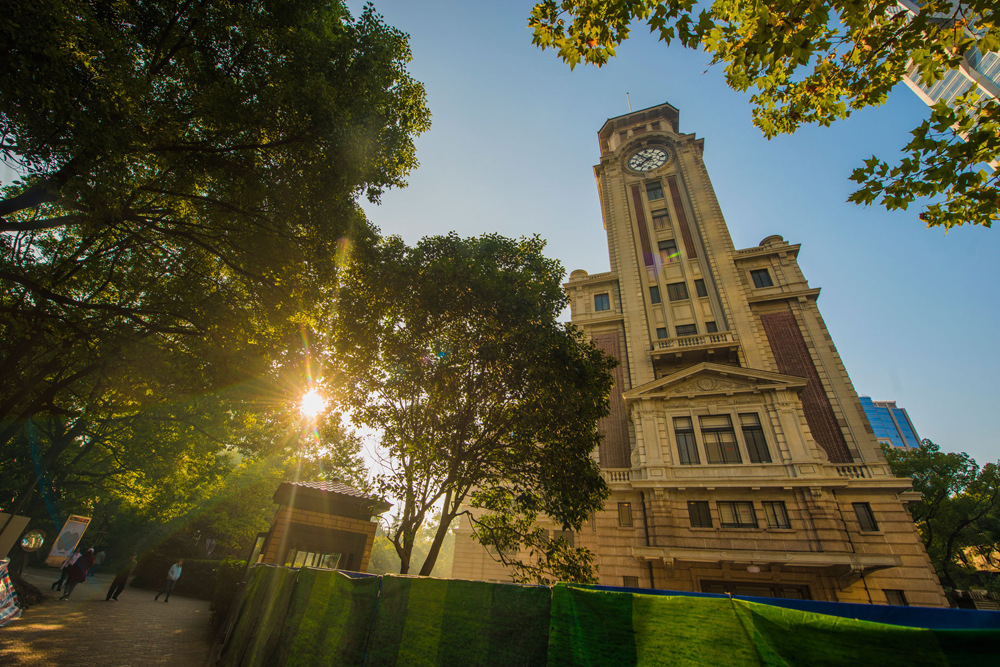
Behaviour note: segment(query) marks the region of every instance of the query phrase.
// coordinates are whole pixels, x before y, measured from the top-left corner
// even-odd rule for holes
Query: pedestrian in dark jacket
[[[119,569],[108,591],[106,601],[114,600],[118,602],[118,596],[124,589],[129,577],[136,566],[136,555],[133,555],[127,563]]]
[[[77,584],[81,583],[86,580],[87,573],[94,563],[94,553],[92,547],[80,556],[80,557],[70,568],[66,590],[60,600],[68,600]]]

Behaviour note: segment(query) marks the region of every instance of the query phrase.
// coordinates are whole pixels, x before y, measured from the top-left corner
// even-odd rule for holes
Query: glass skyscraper
[[[860,396],[860,402],[878,441],[887,444],[897,447],[919,447],[920,439],[905,409],[897,407],[895,401],[873,401],[869,396]]]
[[[976,47],[972,47],[965,55],[964,60],[959,69],[947,71],[942,79],[928,86],[920,81],[916,65],[911,64],[904,78],[905,83],[926,103],[930,106],[943,99],[951,106],[957,97],[976,87],[981,95],[1000,97],[1000,53],[994,52],[981,53]],[[914,14],[918,13],[921,5],[920,0],[899,0],[899,10]],[[971,36],[977,36],[974,22],[964,28]],[[944,22],[953,20],[952,16],[942,15],[940,20]]]

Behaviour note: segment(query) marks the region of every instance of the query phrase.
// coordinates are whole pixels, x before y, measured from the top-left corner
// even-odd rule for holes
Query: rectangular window
[[[773,282],[767,269],[751,270],[750,273],[756,288],[764,288],[773,286]]]
[[[673,239],[658,242],[658,246],[661,262],[665,265],[678,261],[680,257],[676,243]]]
[[[762,428],[759,417],[756,413],[739,414],[740,421],[750,460],[753,463],[770,463],[772,462],[768,449],[763,429]]]
[[[700,459],[691,418],[683,417],[675,417],[674,422],[675,437],[677,441],[679,460],[682,465],[695,465],[700,464]]]
[[[627,130],[625,131],[621,131],[619,134],[620,140],[623,141],[627,140],[628,134]]]
[[[708,464],[730,464],[742,462],[731,419],[728,415],[717,415],[715,416],[703,416],[699,418],[703,442],[704,442]]]
[[[606,294],[598,294],[594,296],[595,311],[605,311],[610,310],[610,301],[609,294],[605,293]]]
[[[907,601],[903,590],[895,590],[887,589],[883,591],[886,597],[887,603],[888,605],[899,606],[909,606],[908,601]]]
[[[668,297],[670,301],[684,300],[689,298],[686,283],[680,282],[667,285],[668,293]]]
[[[669,229],[669,217],[666,210],[652,212],[652,217],[654,229],[658,231]]]
[[[754,508],[752,502],[737,501],[739,502],[717,502],[720,519],[720,526],[725,527],[750,528],[757,528],[757,523]]]
[[[618,510],[618,519],[620,527],[632,527],[633,523],[631,505],[629,502],[620,502],[617,504]]]
[[[682,336],[695,335],[698,333],[696,324],[689,324],[685,325],[679,325],[675,327],[677,336]]]
[[[767,523],[769,528],[786,529],[792,528],[790,522],[784,501],[766,501],[762,503]]]
[[[634,576],[623,576],[623,587],[630,588],[639,588],[639,582],[638,577]]]
[[[713,322],[706,322],[706,333],[718,333],[718,327],[716,322],[712,321]]]
[[[651,129],[654,130],[660,130],[661,126],[659,121],[655,121],[651,123]]]
[[[646,183],[646,188],[647,196],[650,201],[662,199],[664,198],[664,192],[661,183],[658,181]]]
[[[657,339],[664,339],[668,337],[667,330],[664,326],[656,329]]]
[[[706,285],[704,279],[697,279],[694,281],[696,289],[696,292],[699,297],[707,297],[708,293]]]
[[[878,524],[871,509],[870,504],[866,502],[861,502],[852,504],[862,531],[874,532],[879,530]]]
[[[709,528],[713,527],[709,504],[707,501],[688,501],[688,507],[691,527],[704,527]]]
[[[661,299],[659,289],[656,285],[649,288],[650,299],[652,304],[657,304],[661,303]]]
[[[553,540],[561,538],[571,547],[575,547],[575,533],[572,531],[562,531],[556,530],[552,532],[551,539]]]

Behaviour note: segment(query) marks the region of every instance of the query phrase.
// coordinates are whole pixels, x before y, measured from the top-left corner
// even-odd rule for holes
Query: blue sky
[[[1000,363],[989,342],[1000,326],[995,289],[1000,273],[995,257],[1000,249],[1000,231],[968,227],[945,232],[925,229],[916,217],[919,209],[895,213],[848,204],[850,171],[872,154],[892,159],[928,111],[912,92],[900,84],[883,107],[866,111],[830,128],[810,128],[768,142],[751,123],[749,97],[729,90],[720,67],[709,68],[705,54],[666,47],[639,28],[607,67],[569,69],[551,52],[534,48],[526,24],[532,2],[459,2],[455,0],[379,0],[375,6],[388,23],[410,34],[414,57],[410,72],[426,85],[434,127],[417,142],[420,164],[406,189],[386,193],[380,206],[365,205],[369,216],[384,234],[398,234],[412,244],[422,236],[456,231],[463,236],[495,231],[511,237],[539,233],[567,270],[608,271],[607,249],[592,169],[599,158],[596,134],[605,119],[628,112],[625,95],[629,91],[635,110],[668,101],[680,110],[681,131],[705,138],[705,161],[736,245],[745,248],[774,233],[802,246],[799,261],[811,286],[824,289],[818,304],[858,392],[905,406],[919,433],[949,450],[967,451],[982,463],[999,457],[1000,410],[994,406]]]

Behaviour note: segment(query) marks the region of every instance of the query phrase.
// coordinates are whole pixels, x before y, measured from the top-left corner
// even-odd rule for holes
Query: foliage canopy
[[[827,126],[865,107],[884,104],[890,90],[911,70],[918,79],[931,85],[966,61],[974,62],[985,53],[1000,50],[1000,30],[996,3],[989,0],[928,0],[914,13],[903,11],[897,0],[764,0],[750,3],[737,0],[714,0],[708,8],[699,8],[693,0],[543,0],[534,6],[529,21],[537,46],[552,48],[572,67],[581,62],[601,66],[615,56],[617,47],[628,38],[634,22],[644,22],[663,42],[706,51],[714,64],[723,64],[728,85],[739,92],[752,91],[753,120],[767,138],[796,131],[804,122]],[[903,160],[895,167],[873,156],[850,177],[862,187],[848,199],[868,205],[878,199],[888,210],[905,209],[920,197],[934,199],[919,216],[928,226],[989,225],[1000,215],[1000,175],[985,166],[1000,160],[1000,101],[972,93],[960,97],[952,110],[943,101],[933,108],[929,119],[914,129]]]
[[[918,449],[904,449],[883,445],[883,450],[894,475],[901,477],[911,477],[914,481],[913,489],[922,493],[922,499],[911,508],[911,513],[920,531],[929,556],[938,574],[950,588],[979,587],[984,584],[976,579],[976,568],[972,562],[973,557],[980,557],[986,562],[996,564],[1000,549],[1000,468],[997,463],[989,463],[981,467],[966,453],[942,452],[939,446],[925,439]]]
[[[122,502],[136,514],[168,520],[182,514],[231,468],[229,451],[254,456],[278,452],[290,442],[284,409],[300,394],[307,378],[313,326],[324,316],[339,262],[352,239],[369,240],[375,233],[356,204],[362,195],[376,202],[385,188],[400,187],[416,164],[413,138],[430,127],[423,86],[406,72],[411,55],[406,35],[385,24],[370,6],[354,18],[341,0],[139,0],[44,0],[5,6],[0,22],[0,154],[20,179],[0,186],[0,491],[5,508],[55,517],[64,509]]]
[[[556,321],[567,302],[561,286],[561,264],[542,255],[544,244],[538,237],[514,240],[493,234],[464,240],[454,235],[426,238],[411,248],[395,237],[359,251],[343,274],[334,335],[335,365],[343,374],[353,421],[381,432],[386,469],[375,477],[377,490],[399,501],[399,517],[390,534],[406,574],[420,527],[441,505],[438,529],[419,574],[429,574],[452,521],[464,515],[471,521],[477,538],[525,579],[592,580],[592,553],[573,548],[563,539],[551,540],[535,522],[542,514],[564,529],[578,529],[591,512],[600,510],[608,490],[590,453],[600,444],[596,421],[607,414],[613,361],[587,342],[577,328]]]

